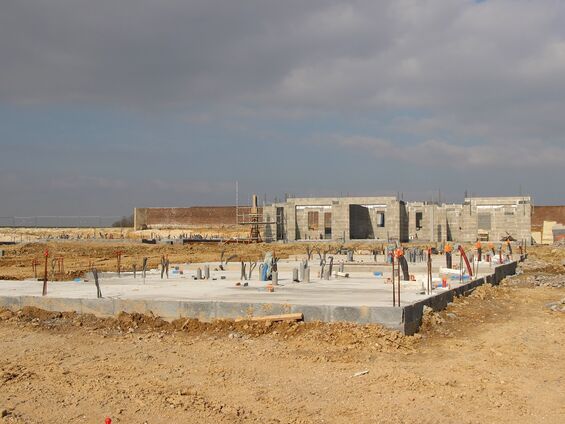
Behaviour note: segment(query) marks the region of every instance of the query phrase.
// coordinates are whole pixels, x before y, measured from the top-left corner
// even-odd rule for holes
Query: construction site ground
[[[182,319],[170,323],[153,316],[123,314],[116,318],[99,318],[89,315],[47,312],[30,308],[17,312],[0,310],[0,420],[16,423],[101,423],[110,416],[114,423],[217,422],[266,423],[438,423],[516,423],[565,423],[565,313],[556,307],[565,297],[564,248],[539,247],[532,248],[519,276],[507,279],[500,287],[480,286],[470,296],[457,299],[443,312],[426,314],[421,333],[409,338],[375,325],[217,321],[210,323]],[[173,246],[71,242],[49,242],[49,249],[65,256],[66,278],[85,270],[93,260],[101,268],[115,269],[115,248],[124,250],[124,266],[145,256],[156,266],[162,253],[168,254],[172,261],[215,261],[223,249],[254,257],[274,248],[279,256],[303,253],[304,245],[197,246]],[[40,243],[1,247],[7,253],[0,261],[0,278],[29,278],[32,258],[40,257],[46,245]],[[534,284],[532,276],[551,279],[552,286]]]

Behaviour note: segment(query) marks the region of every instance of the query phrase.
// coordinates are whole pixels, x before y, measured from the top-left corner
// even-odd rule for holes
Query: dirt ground
[[[137,240],[153,238],[169,238],[190,237],[198,235],[209,238],[213,238],[218,237],[227,239],[237,237],[246,238],[249,234],[249,228],[241,225],[226,225],[224,226],[197,226],[186,229],[159,229],[137,230],[126,227],[122,228],[118,227],[102,228],[27,228],[23,227],[13,228],[0,228],[0,241],[31,242],[41,241],[46,239],[53,240],[94,240],[98,239],[109,240]]]
[[[92,229],[55,229],[17,228],[15,229],[0,229],[0,240],[14,240],[19,243],[15,245],[0,245],[0,249],[4,251],[4,256],[0,257],[0,279],[20,280],[34,278],[35,274],[32,267],[33,260],[37,262],[37,277],[43,276],[45,249],[49,251],[50,261],[57,257],[64,257],[64,273],[55,275],[55,280],[71,280],[82,275],[94,266],[103,271],[117,271],[117,252],[121,252],[121,270],[132,271],[134,264],[139,270],[144,257],[148,257],[148,266],[153,269],[159,266],[162,256],[166,255],[171,263],[189,263],[220,260],[221,251],[226,258],[233,256],[235,260],[257,260],[263,258],[266,251],[273,251],[278,258],[286,258],[290,255],[306,253],[306,245],[314,249],[313,258],[317,257],[317,250],[333,252],[340,247],[353,249],[358,253],[368,253],[373,249],[380,249],[387,244],[382,242],[354,242],[343,244],[322,242],[277,244],[228,244],[210,243],[185,245],[141,244],[139,239],[154,236],[166,238],[170,236],[176,237],[185,230],[155,230],[135,231],[128,229],[113,228],[95,230],[100,233],[112,235],[113,239],[86,239],[94,234]],[[547,262],[561,269],[565,254],[565,249],[546,246],[539,246],[529,250],[531,256]],[[222,237],[230,237],[232,229],[220,230]],[[410,243],[411,246],[428,246],[424,243]],[[219,231],[202,228],[200,233]],[[60,240],[65,236],[71,236],[70,240]],[[436,242],[429,246],[437,247]],[[51,261],[47,267],[50,272]]]
[[[163,423],[167,422],[230,423],[488,423],[565,423],[565,313],[553,311],[547,305],[565,298],[565,288],[533,287],[527,284],[529,274],[545,273],[565,279],[557,265],[565,248],[552,253],[550,248],[532,255],[532,267],[525,266],[523,275],[505,281],[500,287],[481,286],[470,296],[458,299],[444,312],[427,314],[421,334],[409,338],[379,327],[343,324],[218,322],[207,324],[189,320],[167,323],[156,317],[123,314],[115,320],[27,309],[17,313],[0,310],[0,409],[5,423],[103,423],[106,416],[116,423]]]
[[[35,277],[31,262],[37,260],[37,277],[44,275],[44,253],[47,248],[49,252],[48,273],[51,269],[51,260],[56,257],[64,257],[64,274],[56,275],[54,280],[69,280],[81,276],[93,266],[102,271],[117,271],[117,252],[122,252],[120,270],[132,271],[134,263],[140,269],[144,257],[148,257],[148,266],[153,269],[159,266],[162,256],[166,255],[171,263],[190,263],[219,260],[223,251],[226,259],[233,256],[233,260],[261,260],[267,251],[272,251],[278,258],[286,258],[294,254],[305,254],[307,245],[311,246],[314,250],[318,247],[335,252],[341,245],[325,243],[321,244],[311,243],[267,244],[227,244],[211,243],[186,245],[144,244],[123,240],[68,240],[53,240],[45,242],[32,242],[13,245],[0,246],[5,255],[0,258],[0,279],[21,280]],[[382,243],[350,243],[344,246],[355,248],[357,252],[364,252],[368,253],[370,249],[383,246]],[[312,257],[318,257],[315,251]]]

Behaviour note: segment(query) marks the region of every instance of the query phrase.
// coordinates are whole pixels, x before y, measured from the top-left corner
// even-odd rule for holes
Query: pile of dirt
[[[456,297],[448,305],[446,309],[439,311],[434,311],[428,307],[424,307],[424,311],[422,324],[419,330],[423,337],[427,338],[433,335],[452,336],[461,332],[462,328],[496,320],[501,307],[511,302],[512,298],[516,296],[516,288],[501,284],[499,285],[484,284],[474,289],[470,294]]]
[[[267,336],[285,340],[296,338],[334,346],[365,347],[370,345],[372,349],[380,351],[411,350],[417,344],[420,336],[410,337],[375,324],[359,325],[351,323],[341,323],[269,321],[233,320],[219,320],[205,322],[190,318],[178,319],[170,322],[152,314],[127,313],[123,312],[116,317],[102,318],[89,314],[78,314],[74,312],[52,312],[33,307],[26,307],[15,312],[8,309],[0,309],[0,321],[11,321],[17,324],[65,332],[77,327],[99,332],[105,335],[120,335],[136,333],[158,333],[162,335],[180,333],[195,336],[205,335],[214,338],[246,339]]]
[[[523,263],[524,271],[538,272],[539,271],[551,273],[561,273],[565,272],[565,268],[563,266],[565,259],[565,248],[553,246],[535,246],[528,250],[528,259]]]
[[[490,284],[484,284],[473,290],[469,297],[478,299],[483,300],[493,299],[495,297],[499,295],[499,289]]]
[[[444,323],[445,320],[440,312],[436,312],[431,308],[427,306],[424,306],[422,319],[422,323],[420,329],[425,332],[429,332],[435,327]]]

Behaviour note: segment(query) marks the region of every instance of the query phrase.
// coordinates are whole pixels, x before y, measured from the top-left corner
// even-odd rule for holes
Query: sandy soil
[[[495,288],[487,286],[477,289],[471,296],[457,300],[447,311],[427,315],[423,333],[415,337],[405,337],[378,327],[340,324],[260,324],[222,322],[209,324],[183,320],[170,324],[154,317],[123,315],[116,319],[97,319],[93,317],[51,313],[30,309],[17,313],[0,310],[0,405],[4,422],[25,423],[101,423],[110,416],[114,423],[216,422],[263,423],[486,423],[565,423],[565,314],[551,311],[544,305],[565,297],[565,289],[529,288],[513,284]]]
[[[249,236],[249,227],[232,225],[234,226],[225,225],[227,226],[197,226],[185,229],[164,229],[142,230],[134,231],[133,228],[118,228],[114,227],[108,228],[0,228],[0,241],[31,242],[47,239],[69,239],[74,240],[109,239],[140,240],[143,238],[169,238],[190,237],[197,235],[210,238],[218,237],[225,238],[232,238],[237,237],[244,238]]]
[[[261,260],[267,251],[272,251],[278,258],[286,258],[294,254],[306,254],[306,243],[272,244],[226,244],[162,245],[164,244],[152,245],[120,240],[88,241],[66,241],[55,240],[46,242],[33,242],[1,247],[4,251],[4,256],[0,258],[0,279],[20,280],[34,277],[32,263],[35,259],[39,263],[37,273],[38,277],[43,276],[44,270],[44,250],[48,250],[51,258],[62,256],[64,261],[65,274],[56,276],[55,280],[69,280],[82,275],[93,266],[106,271],[117,271],[117,252],[121,251],[121,270],[132,270],[135,263],[139,270],[144,257],[148,257],[148,267],[153,268],[158,266],[163,255],[168,256],[170,263],[190,263],[208,261],[219,261],[223,250],[226,259],[234,255],[233,260]],[[359,252],[382,245],[382,243],[368,244],[355,243],[346,245],[355,248]],[[327,243],[321,244],[311,243],[310,247],[336,250],[340,245]],[[52,262],[48,261],[48,269],[50,273]],[[313,257],[318,257],[314,251]]]
[[[0,309],[0,421],[18,423],[102,423],[107,416],[115,423],[197,422],[202,423],[374,423],[488,423],[565,423],[565,313],[552,310],[547,305],[565,299],[565,289],[524,285],[533,274],[565,279],[562,262],[565,257],[565,248],[542,247],[530,250],[530,258],[522,268],[525,274],[506,281],[501,287],[480,286],[471,296],[456,300],[445,312],[427,314],[421,334],[409,338],[376,326],[359,326],[351,324],[218,322],[205,324],[191,319],[168,323],[156,317],[123,314],[115,319],[100,319],[87,315],[49,313],[31,308],[16,313]],[[79,242],[49,242],[49,250],[64,255],[69,276],[85,270],[91,260],[101,269],[116,269],[115,250],[124,250],[123,262],[126,267],[146,255],[155,266],[163,253],[173,261],[218,260],[221,249],[247,257],[259,256],[273,245],[243,245],[158,246],[127,243]],[[41,256],[46,245],[33,243],[8,247],[6,256],[0,260],[0,278],[30,277],[32,258]],[[304,252],[304,244],[276,246],[278,256]]]

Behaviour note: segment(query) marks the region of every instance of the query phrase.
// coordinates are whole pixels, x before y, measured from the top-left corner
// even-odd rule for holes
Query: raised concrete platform
[[[111,316],[122,312],[153,313],[167,319],[190,317],[206,320],[259,316],[297,312],[302,312],[306,321],[378,323],[406,334],[414,334],[420,327],[424,305],[429,306],[436,310],[442,309],[457,295],[462,294],[485,282],[497,284],[506,276],[515,273],[516,261],[494,268],[486,267],[477,279],[459,284],[459,280],[451,280],[451,289],[436,288],[431,295],[422,294],[422,288],[425,264],[412,264],[410,273],[415,273],[417,282],[402,282],[401,307],[392,307],[392,286],[385,281],[390,274],[390,266],[380,266],[385,278],[378,278],[369,272],[351,272],[351,278],[324,280],[315,277],[319,267],[311,266],[312,283],[298,283],[291,281],[292,269],[298,262],[282,260],[279,264],[279,284],[271,294],[266,288],[267,282],[257,281],[258,270],[248,287],[234,285],[239,281],[238,264],[233,264],[225,271],[213,271],[217,264],[211,264],[211,280],[192,280],[196,269],[204,264],[181,265],[184,274],[171,272],[170,278],[161,280],[157,271],[149,272],[144,284],[138,274],[135,280],[131,274],[116,275],[103,273],[100,282],[104,298],[96,299],[96,289],[93,282],[48,282],[48,296],[41,297],[42,281],[0,281],[0,307],[15,309],[31,306],[53,311],[75,311],[79,313],[91,313],[101,316]]]

